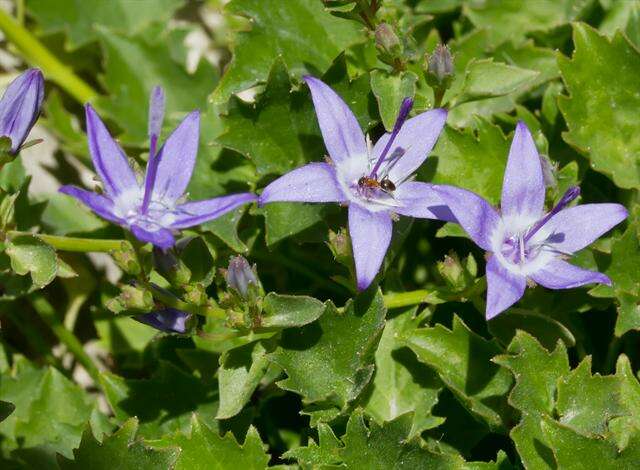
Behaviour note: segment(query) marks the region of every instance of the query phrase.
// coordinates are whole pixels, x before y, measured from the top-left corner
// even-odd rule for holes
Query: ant
[[[386,193],[390,193],[396,190],[395,184],[386,176],[381,180],[379,182],[377,179],[366,176],[362,176],[358,181],[358,186],[362,188],[375,189],[380,189]]]

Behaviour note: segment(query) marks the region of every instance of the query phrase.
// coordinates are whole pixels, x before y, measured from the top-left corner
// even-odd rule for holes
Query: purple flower
[[[149,115],[150,152],[144,182],[140,184],[123,151],[110,135],[104,124],[90,105],[85,105],[88,140],[95,169],[104,185],[104,194],[93,193],[74,186],[63,186],[60,191],[76,198],[102,217],[127,228],[140,240],[164,249],[171,247],[175,242],[173,231],[197,225],[220,216],[243,204],[252,202],[258,199],[253,194],[243,193],[192,202],[180,202],[190,180],[196,159],[199,136],[199,111],[194,111],[188,115],[167,139],[162,148],[156,153],[164,109],[164,95],[158,86],[152,93]]]
[[[477,245],[491,253],[486,269],[487,287],[486,318],[491,319],[518,301],[523,295],[528,278],[550,289],[562,289],[573,288],[591,283],[612,284],[606,275],[577,267],[565,261],[570,255],[588,245],[627,217],[627,210],[620,203],[590,204],[567,207],[580,193],[579,187],[570,188],[548,213],[544,213],[545,188],[542,165],[531,135],[525,124],[520,122],[517,126],[511,147],[503,182],[500,213],[483,198],[467,190],[449,186],[438,186],[434,188],[449,207],[461,225]]]
[[[371,284],[380,268],[392,236],[392,214],[399,214],[414,217],[453,220],[452,215],[429,184],[413,181],[411,175],[423,162],[433,147],[446,120],[447,112],[442,109],[434,109],[407,120],[413,102],[409,98],[403,102],[393,131],[382,136],[373,148],[365,137],[355,117],[344,101],[329,87],[318,79],[306,76],[305,80],[310,88],[319,124],[330,159],[329,163],[311,163],[280,177],[265,188],[259,200],[260,204],[279,201],[318,202],[337,202],[349,205],[349,229],[354,256],[358,290],[364,290]]]
[[[44,80],[41,71],[37,69],[29,69],[10,83],[0,101],[0,136],[5,136],[11,139],[11,153],[15,154],[19,150],[38,117],[44,94]]]
[[[148,325],[163,332],[183,334],[187,332],[187,323],[191,316],[191,315],[182,311],[172,308],[164,309],[133,317],[135,320]]]

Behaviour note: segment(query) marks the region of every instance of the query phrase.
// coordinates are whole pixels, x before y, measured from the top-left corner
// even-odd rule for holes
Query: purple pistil
[[[413,105],[413,100],[407,97],[403,101],[391,134],[388,141],[370,174],[369,178],[377,179],[377,172],[385,159],[394,141],[407,118]]]
[[[147,212],[151,200],[156,177],[159,160],[156,156],[157,146],[161,130],[162,123],[164,115],[165,103],[165,98],[163,90],[160,86],[155,86],[151,94],[149,109],[149,119],[148,130],[150,141],[150,145],[148,167],[145,182],[145,189],[141,211],[143,214]]]
[[[552,217],[563,209],[580,195],[580,188],[576,186],[568,189],[557,204],[551,210],[548,214],[537,222],[528,232],[524,237],[523,242],[525,243],[531,239],[535,233],[537,233]]]

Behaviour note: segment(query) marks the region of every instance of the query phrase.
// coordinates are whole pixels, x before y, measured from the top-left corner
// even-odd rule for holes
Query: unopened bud
[[[121,293],[116,297],[110,300],[107,304],[108,309],[117,314],[125,311],[148,312],[154,308],[154,300],[151,292],[142,287],[130,285],[124,285],[121,289]]]
[[[246,259],[241,256],[236,256],[231,258],[229,264],[225,277],[228,287],[236,291],[243,299],[247,300],[250,295],[251,286],[255,289],[260,289],[260,284],[255,270],[255,266],[252,268]]]
[[[39,115],[44,95],[44,79],[41,71],[37,69],[29,69],[10,83],[0,101],[0,136],[8,137],[11,141],[10,153],[14,154],[18,152],[24,141]]]
[[[437,263],[437,267],[438,271],[449,287],[457,289],[464,286],[464,270],[456,253],[451,252],[450,255],[445,255],[444,260]]]
[[[448,87],[450,81],[454,74],[453,58],[447,46],[442,44],[439,44],[428,58],[427,71],[432,86]]]
[[[148,325],[158,330],[169,333],[174,333],[183,334],[187,332],[191,315],[185,312],[172,308],[167,308],[165,309],[156,311],[134,317],[137,321]]]
[[[402,52],[402,45],[398,37],[389,24],[385,23],[381,23],[376,27],[375,36],[376,47],[382,52],[392,57],[398,57]]]
[[[116,264],[126,273],[135,276],[141,273],[141,268],[135,251],[129,242],[122,242],[119,249],[111,251],[111,255]]]
[[[196,283],[192,284],[188,284],[184,286],[184,300],[188,303],[200,306],[205,305],[209,301],[209,297],[207,296],[205,286],[201,283]]]
[[[153,257],[154,265],[160,274],[166,278],[170,283],[178,286],[182,286],[189,283],[192,274],[190,269],[186,266],[184,262],[177,257],[172,250],[167,250],[166,252],[154,246],[153,253]]]

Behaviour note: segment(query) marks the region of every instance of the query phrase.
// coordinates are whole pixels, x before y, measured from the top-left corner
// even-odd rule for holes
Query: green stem
[[[42,69],[46,77],[56,83],[64,89],[73,97],[82,104],[91,101],[99,95],[94,89],[80,78],[68,67],[61,62],[32,34],[5,11],[0,8],[0,28],[6,36],[8,41],[12,42],[22,53],[27,62]]]
[[[97,386],[101,387],[101,377],[99,369],[85,351],[82,344],[74,334],[65,328],[62,322],[58,317],[53,307],[42,294],[33,294],[30,299],[35,310],[42,319],[51,329],[59,340],[64,344],[77,360],[86,370],[92,378]]]
[[[189,313],[217,318],[226,318],[226,311],[223,309],[213,304],[201,306],[196,305],[185,302],[151,283],[143,281],[146,288],[152,292],[153,297],[167,307],[174,308]]]
[[[19,231],[9,231],[6,235],[10,238],[21,236],[34,236],[40,239],[54,248],[61,251],[78,252],[109,252],[115,250],[123,249],[123,243],[129,243],[121,239],[93,239],[73,237],[58,236]]]
[[[384,304],[389,309],[418,305],[424,303],[430,303],[434,304],[438,303],[442,303],[442,299],[437,291],[422,289],[413,291],[394,293],[390,293],[383,295]]]

